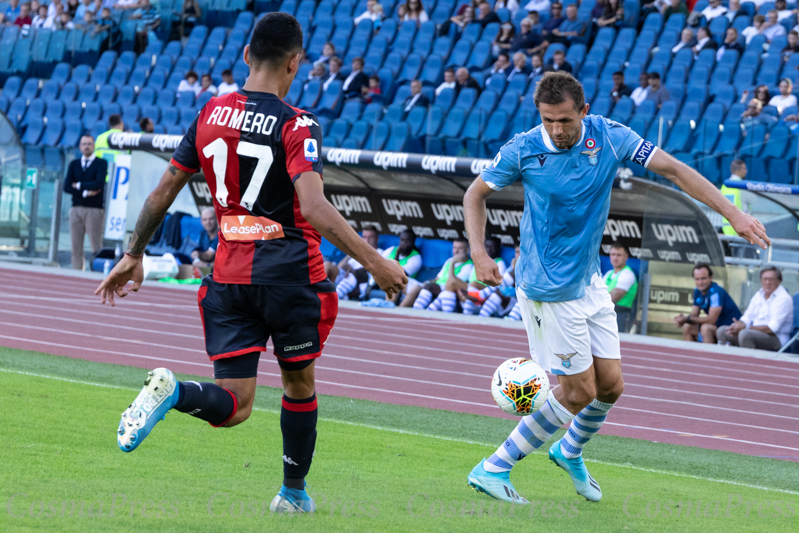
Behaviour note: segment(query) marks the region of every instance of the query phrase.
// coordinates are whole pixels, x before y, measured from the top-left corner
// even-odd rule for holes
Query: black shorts
[[[338,309],[338,297],[333,283],[327,280],[312,285],[294,286],[245,285],[217,283],[209,275],[203,281],[198,294],[198,300],[205,338],[206,350],[211,360],[215,362],[215,374],[217,378],[242,378],[256,376],[258,356],[238,357],[247,354],[266,351],[266,344],[271,336],[279,363],[288,370],[302,368],[319,356],[334,324]]]

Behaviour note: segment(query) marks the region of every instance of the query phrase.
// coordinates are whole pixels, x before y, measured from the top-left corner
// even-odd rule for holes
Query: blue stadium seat
[[[160,123],[161,113],[160,108],[154,105],[147,104],[145,105],[141,105],[141,118],[149,118],[155,123]]]
[[[468,110],[472,108],[477,99],[477,91],[472,88],[463,88],[458,94],[456,100],[454,104],[454,108],[459,108]]]
[[[697,159],[697,170],[707,179],[716,185],[721,185],[722,177],[719,167],[719,159],[712,155],[710,156],[699,156]]]
[[[362,120],[354,122],[346,141],[352,141],[355,146],[353,147],[360,149],[364,147],[367,139],[370,135],[372,126],[369,122]]]
[[[444,60],[439,56],[432,53],[427,59],[424,64],[420,78],[423,84],[435,87],[439,85],[443,79]]]
[[[389,137],[384,147],[385,150],[400,152],[404,151],[410,135],[410,127],[406,122],[391,125]]]
[[[130,103],[122,107],[122,116],[123,122],[127,125],[131,126],[139,120],[140,118],[141,111],[139,106],[135,104]]]
[[[378,150],[382,150],[386,143],[390,134],[390,125],[387,123],[382,121],[377,123],[368,139],[366,143],[366,149],[378,151]]]
[[[69,80],[72,70],[71,66],[67,63],[62,62],[55,65],[54,69],[49,80],[61,86],[62,86]]]
[[[463,30],[460,37],[460,40],[466,40],[474,44],[478,42],[480,38],[482,31],[482,26],[479,24],[468,24]]]
[[[40,97],[48,101],[57,100],[60,92],[60,88],[59,84],[51,79],[45,82],[42,86],[41,90]]]
[[[64,122],[59,118],[54,118],[47,121],[45,130],[40,142],[45,146],[52,147],[56,147],[64,131]]]
[[[325,136],[324,143],[326,146],[337,147],[345,140],[351,127],[350,122],[340,119],[333,122],[327,136]]]
[[[795,156],[795,154],[784,154],[789,144],[792,134],[790,129],[786,126],[780,124],[771,129],[768,142],[766,143],[759,155],[764,159],[779,159],[785,156]]]
[[[28,145],[37,145],[44,131],[44,122],[42,116],[33,117],[28,123],[24,134],[21,139],[21,143]]]
[[[175,92],[169,89],[163,89],[158,92],[156,103],[159,107],[164,107],[173,106],[175,102],[176,98]]]
[[[319,116],[334,119],[338,115],[343,103],[343,93],[342,88],[343,82],[339,81],[334,81],[328,86],[327,90],[324,90],[315,112]]]
[[[184,91],[179,93],[175,105],[179,108],[193,108],[195,104],[195,94],[191,91]]]
[[[592,112],[595,114],[604,116],[609,117],[611,113],[613,107],[613,103],[609,97],[599,96],[595,100],[592,106]]]
[[[133,86],[127,85],[121,88],[117,94],[116,101],[118,103],[122,106],[131,105],[136,99],[136,94]]]
[[[770,159],[768,162],[768,181],[773,183],[788,184],[793,184],[794,171],[793,167],[796,163],[796,159]]]
[[[419,54],[410,54],[405,61],[404,66],[397,80],[400,83],[408,82],[417,79],[421,71],[423,59]]]
[[[617,101],[610,116],[611,119],[626,125],[633,114],[635,107],[634,102],[629,98],[623,97]]]
[[[60,119],[64,116],[65,108],[64,103],[58,100],[45,100],[46,104],[46,109],[44,117],[48,120],[56,119]]]
[[[492,113],[498,102],[500,93],[489,89],[487,89],[480,94],[474,107],[474,109],[479,109],[485,111],[486,115],[486,120],[491,113]]]
[[[74,121],[76,120],[69,121],[65,120],[65,130],[57,146],[65,148],[76,147],[83,132],[83,126],[80,120]]]
[[[80,89],[77,99],[82,102],[93,102],[96,97],[96,86],[92,84],[84,84]]]
[[[424,135],[424,130],[427,120],[427,109],[420,106],[416,106],[410,111],[406,117],[406,122],[410,128],[410,135],[413,137],[418,137]]]
[[[403,121],[404,111],[404,105],[400,103],[395,103],[386,107],[384,115],[382,120],[390,124],[395,124]]]
[[[305,109],[310,109],[315,108],[320,98],[322,89],[322,83],[318,80],[312,80],[305,85],[302,97],[299,103],[299,107]]]
[[[97,95],[97,102],[103,105],[107,103],[114,102],[116,98],[116,87],[110,84],[106,84],[101,87]]]
[[[737,101],[738,95],[737,91],[734,86],[730,85],[726,85],[719,88],[715,94],[714,103],[720,103],[728,108],[731,106]]]
[[[146,87],[141,89],[136,99],[136,103],[141,106],[150,105],[154,104],[157,94],[155,90],[149,87]]]
[[[169,126],[178,124],[180,117],[180,113],[178,109],[174,107],[170,106],[160,106],[161,111],[161,115],[160,122],[162,125]]]
[[[450,66],[456,67],[465,65],[472,51],[472,44],[470,41],[461,39],[457,42],[452,50],[451,54],[447,63]]]

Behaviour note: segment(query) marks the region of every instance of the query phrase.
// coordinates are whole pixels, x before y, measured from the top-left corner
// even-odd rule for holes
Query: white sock
[[[454,313],[458,299],[456,294],[451,291],[443,290],[437,299],[441,301],[441,310],[446,313]]]
[[[413,308],[419,310],[424,310],[429,306],[432,299],[432,294],[429,290],[425,289],[421,289],[415,301],[414,300]]]

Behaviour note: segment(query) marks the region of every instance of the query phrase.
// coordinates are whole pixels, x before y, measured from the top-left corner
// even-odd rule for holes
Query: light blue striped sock
[[[523,319],[522,318],[520,304],[517,302],[512,309],[508,316],[509,319],[518,321]]]
[[[457,296],[453,291],[442,291],[437,300],[440,301],[441,310],[446,313],[453,313],[455,310],[457,302]]]
[[[490,317],[494,315],[500,308],[502,304],[502,300],[499,294],[495,292],[485,301],[480,312],[480,317]]]
[[[491,457],[484,462],[483,466],[487,471],[497,473],[511,470],[516,463],[540,447],[552,437],[559,427],[573,419],[573,415],[560,404],[552,394],[541,409],[532,415],[524,416],[505,442]]]
[[[472,301],[468,299],[463,302],[462,301],[463,314],[466,315],[473,315],[475,311],[476,307],[476,304]]]
[[[425,289],[421,289],[414,303],[413,308],[419,310],[426,309],[429,305],[432,299],[432,294],[429,290]]]
[[[600,430],[606,418],[608,413],[614,404],[606,403],[594,399],[591,403],[578,413],[572,421],[570,425],[567,433],[561,441],[561,450],[564,456],[569,459],[581,456],[584,445]]]
[[[340,299],[345,299],[349,293],[353,291],[358,284],[357,280],[353,274],[349,273],[341,280],[337,286],[336,290]]]

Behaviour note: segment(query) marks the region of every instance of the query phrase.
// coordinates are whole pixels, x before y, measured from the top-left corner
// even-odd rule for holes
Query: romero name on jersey
[[[199,113],[173,155],[172,164],[186,172],[203,172],[212,194],[220,229],[213,279],[220,283],[266,285],[306,285],[326,280],[323,258],[319,250],[321,235],[303,218],[293,183],[304,171],[322,173],[321,149],[322,133],[318,120],[313,114],[290,106],[273,94],[240,90],[224,96],[212,98]]]

